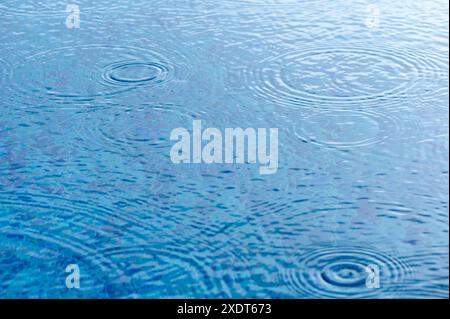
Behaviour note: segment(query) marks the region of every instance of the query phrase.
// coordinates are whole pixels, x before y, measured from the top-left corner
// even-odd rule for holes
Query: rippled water
[[[0,297],[65,298],[79,297],[132,298],[202,297],[283,298],[448,298],[449,193],[448,180],[448,0],[406,1],[212,0],[170,1],[77,1],[81,12],[80,29],[66,28],[66,2],[4,0],[0,5],[0,50]],[[170,160],[170,131],[177,127],[191,128],[193,119],[201,119],[206,127],[279,127],[279,169],[275,175],[260,175],[255,165],[173,165]],[[66,289],[66,268],[69,264],[78,264],[81,275],[80,289]],[[379,288],[367,287],[368,265],[379,268]]]

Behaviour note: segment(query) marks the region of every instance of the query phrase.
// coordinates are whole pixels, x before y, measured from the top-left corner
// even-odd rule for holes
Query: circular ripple
[[[92,102],[100,97],[105,98],[111,97],[124,92],[129,92],[144,87],[163,88],[171,82],[181,82],[187,75],[187,69],[183,57],[171,52],[164,56],[163,49],[154,47],[146,48],[94,45],[65,47],[43,52],[31,56],[14,66],[5,87],[12,93],[6,96],[17,102],[18,98],[24,106],[34,107],[53,102],[74,107],[74,102]],[[171,85],[170,89],[175,89]]]
[[[399,127],[394,117],[390,117],[379,113],[364,111],[348,111],[337,110],[310,114],[295,125],[295,135],[305,142],[306,142],[329,148],[351,148],[371,145],[382,142],[390,136],[394,136],[398,133]]]
[[[291,289],[302,295],[321,298],[354,298],[375,297],[378,295],[386,296],[390,291],[395,292],[396,288],[402,286],[405,280],[411,272],[409,266],[402,261],[389,255],[373,250],[365,248],[349,247],[332,247],[334,248],[316,249],[311,251],[303,255],[298,259],[299,263],[296,269],[292,269],[283,275]],[[366,288],[367,273],[365,268],[371,265],[379,267],[380,273],[380,288]]]
[[[355,263],[347,262],[349,263],[337,263],[326,266],[323,271],[322,278],[327,282],[338,286],[347,287],[356,287],[365,284],[366,275],[364,269],[359,265]]]
[[[360,108],[381,107],[400,103],[403,99],[413,96],[433,95],[438,88],[436,79],[445,77],[445,61],[433,55],[420,53],[397,49],[357,48],[316,48],[290,52],[263,60],[260,67],[255,70],[250,76],[250,88],[260,96],[280,105],[294,108],[303,107],[329,109],[339,108],[343,109],[354,108],[354,104],[360,104]]]
[[[170,74],[170,68],[162,64],[156,62],[148,63],[142,63],[130,61],[124,61],[122,62],[114,63],[106,67],[102,78],[107,82],[113,85],[126,86],[147,85],[165,82],[168,78]]]

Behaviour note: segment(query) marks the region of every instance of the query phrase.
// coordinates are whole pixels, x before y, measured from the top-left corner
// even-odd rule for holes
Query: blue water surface
[[[0,298],[448,298],[449,272],[449,180],[448,1],[444,0],[153,0],[69,0],[1,0],[0,13]],[[177,127],[191,128],[197,118],[206,127],[279,128],[279,168],[275,175],[261,175],[255,164],[173,164],[170,159],[170,132]],[[66,267],[69,263],[80,266],[80,289],[66,287]],[[80,7],[80,28],[66,27],[66,6],[72,3]],[[366,286],[368,264],[379,268],[380,288]]]

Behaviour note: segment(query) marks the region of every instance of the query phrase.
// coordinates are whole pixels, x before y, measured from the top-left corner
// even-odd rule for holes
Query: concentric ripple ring
[[[161,83],[165,81],[169,78],[170,68],[161,63],[155,62],[144,62],[124,61],[119,62],[107,66],[103,75],[103,79],[107,82],[113,85],[147,85],[153,83]]]
[[[100,97],[107,98],[145,86],[157,86],[161,87],[176,79],[180,84],[188,75],[188,67],[183,57],[174,52],[167,52],[162,48],[148,44],[143,48],[123,46],[93,45],[82,45],[71,47],[63,47],[34,54],[12,67],[9,77],[6,81],[5,88],[11,91],[10,97],[20,101],[23,106],[32,106],[54,104],[66,104],[71,101],[76,102],[91,102]]]
[[[284,278],[292,289],[300,295],[314,296],[319,298],[346,297],[360,298],[375,297],[378,295],[387,295],[405,283],[411,273],[410,267],[403,260],[393,256],[376,250],[360,247],[332,247],[328,248],[323,248],[313,249],[303,255],[299,256],[296,267],[285,273]],[[368,267],[379,267],[379,275],[380,287],[376,289],[367,286]]]
[[[434,95],[440,88],[430,86],[432,81],[427,80],[445,76],[444,71],[446,65],[445,58],[423,52],[412,52],[408,50],[393,48],[366,48],[352,47],[350,48],[316,48],[292,51],[265,59],[260,63],[260,67],[252,71],[248,85],[257,95],[278,105],[293,108],[342,109],[396,107],[406,98]]]

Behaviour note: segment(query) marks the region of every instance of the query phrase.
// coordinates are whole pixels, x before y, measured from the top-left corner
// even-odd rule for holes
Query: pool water
[[[2,0],[0,10],[0,298],[448,298],[449,270],[449,105],[448,101],[449,35],[448,0],[366,0],[206,0],[60,1]],[[172,129],[180,127],[191,130],[193,121],[200,120],[205,128],[279,128],[279,164],[276,174],[260,175],[257,164],[173,164],[170,158]],[[79,288],[68,288],[66,266],[73,264],[79,268]],[[79,7],[79,27],[74,22],[73,11],[65,12],[69,3]],[[368,278],[373,275],[379,284],[371,287]]]

